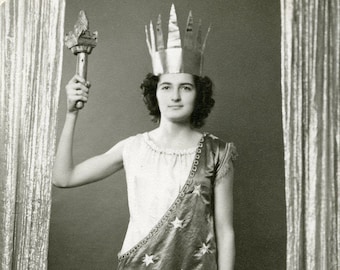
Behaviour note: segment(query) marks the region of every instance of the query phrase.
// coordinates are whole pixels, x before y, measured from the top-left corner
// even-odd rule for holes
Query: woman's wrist
[[[76,111],[67,111],[66,116],[66,120],[76,120],[76,119],[78,115],[78,110],[74,110]]]

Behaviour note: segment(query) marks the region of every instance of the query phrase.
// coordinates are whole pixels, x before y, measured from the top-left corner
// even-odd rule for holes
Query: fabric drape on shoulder
[[[118,270],[160,269],[164,270],[183,269],[197,270],[202,269],[217,270],[217,249],[214,224],[214,188],[216,176],[221,168],[226,166],[235,152],[234,147],[229,143],[224,143],[217,138],[211,135],[205,135],[201,140],[197,149],[196,153],[188,179],[175,200],[168,210],[147,236],[136,245],[128,251],[118,256],[119,261]]]

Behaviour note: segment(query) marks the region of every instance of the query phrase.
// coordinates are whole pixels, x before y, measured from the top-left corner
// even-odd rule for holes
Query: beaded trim
[[[161,219],[150,232],[150,233],[139,242],[132,248],[123,254],[118,254],[118,261],[122,261],[124,259],[128,257],[136,252],[143,246],[153,237],[169,218],[176,209],[178,205],[182,200],[188,190],[190,185],[193,183],[193,178],[195,175],[199,163],[200,155],[202,151],[203,143],[207,134],[208,133],[203,133],[203,135],[198,144],[196,151],[195,158],[192,165],[188,178],[185,184],[182,188],[173,204],[170,207]]]
[[[176,149],[166,148],[162,148],[155,144],[151,139],[148,133],[146,132],[142,134],[143,136],[144,141],[150,149],[154,151],[162,154],[177,155],[182,155],[195,154],[197,147],[198,146],[185,149]]]

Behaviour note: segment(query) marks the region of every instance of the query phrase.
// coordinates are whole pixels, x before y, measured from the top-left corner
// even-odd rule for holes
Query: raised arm
[[[83,185],[103,179],[117,171],[123,167],[122,152],[124,141],[117,144],[105,153],[91,158],[77,165],[73,165],[73,142],[75,127],[78,115],[78,109],[76,109],[75,105],[78,100],[82,100],[83,102],[87,102],[90,84],[81,77],[76,74],[69,82],[66,87],[67,99],[67,112],[64,127],[60,139],[55,160],[53,172],[53,184],[59,187],[73,187]]]

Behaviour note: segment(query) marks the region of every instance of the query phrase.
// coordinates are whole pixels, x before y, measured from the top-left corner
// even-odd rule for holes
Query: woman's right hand
[[[67,97],[67,111],[70,112],[76,112],[79,110],[76,106],[76,103],[79,101],[86,103],[88,99],[89,91],[90,86],[91,86],[89,81],[85,81],[85,79],[78,75],[76,75],[72,77],[72,78],[68,83],[65,88]]]

